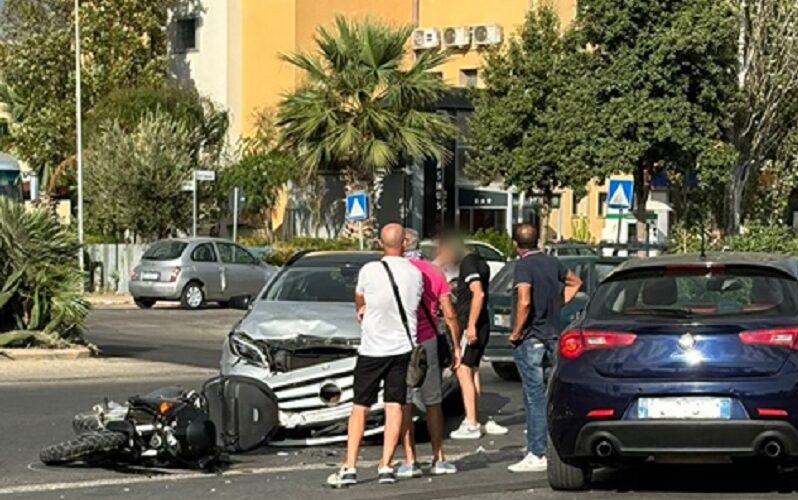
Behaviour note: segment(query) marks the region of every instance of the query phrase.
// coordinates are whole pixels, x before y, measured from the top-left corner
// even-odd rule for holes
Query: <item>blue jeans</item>
[[[542,364],[546,350],[542,343],[533,338],[528,338],[513,350],[514,359],[521,377],[524,403],[525,407],[527,427],[527,451],[539,457],[544,456],[547,443],[547,430],[545,385],[543,368]]]

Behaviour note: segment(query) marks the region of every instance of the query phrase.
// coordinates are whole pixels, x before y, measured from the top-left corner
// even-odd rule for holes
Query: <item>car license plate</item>
[[[511,328],[510,319],[510,314],[494,314],[494,325],[507,328]]]
[[[639,398],[638,403],[638,419],[731,419],[731,398],[703,397],[663,397],[661,398]]]
[[[145,281],[158,281],[160,277],[160,272],[145,271],[141,273],[141,279]]]

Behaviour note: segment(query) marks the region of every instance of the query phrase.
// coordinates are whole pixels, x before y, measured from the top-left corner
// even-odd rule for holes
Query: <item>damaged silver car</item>
[[[279,411],[279,426],[271,441],[272,445],[314,445],[344,440],[353,397],[353,374],[360,337],[360,328],[355,316],[353,302],[358,272],[365,263],[379,259],[381,254],[370,252],[309,252],[296,255],[275,276],[225,340],[221,363],[221,375],[253,377],[265,383],[274,393]],[[383,410],[381,393],[367,423],[366,436],[382,432]],[[455,380],[448,368],[444,374],[444,398],[456,390]],[[419,401],[414,401],[419,410],[424,408]]]

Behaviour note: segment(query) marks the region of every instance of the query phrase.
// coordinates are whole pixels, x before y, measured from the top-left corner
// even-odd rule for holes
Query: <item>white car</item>
[[[508,261],[507,257],[503,255],[501,251],[495,247],[485,242],[474,240],[465,240],[464,243],[471,251],[475,252],[481,257],[486,260],[490,270],[490,278],[492,279],[505,265]],[[437,243],[431,240],[425,240],[420,243],[420,248],[423,255],[430,260],[434,255]],[[458,269],[454,268],[445,270],[447,280],[450,282],[458,277]]]

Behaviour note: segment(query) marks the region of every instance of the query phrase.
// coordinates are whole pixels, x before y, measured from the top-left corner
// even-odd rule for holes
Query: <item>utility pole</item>
[[[81,66],[80,23],[79,4],[79,0],[75,0],[74,4],[75,18],[75,60],[76,82],[75,88],[76,108],[76,156],[77,178],[77,214],[78,220],[79,264],[81,272],[84,271],[85,266],[84,259],[84,224],[83,201],[83,175],[82,140],[82,109]]]
[[[234,187],[233,194],[233,241],[237,243],[238,224],[239,214],[239,206],[240,190],[238,187]]]
[[[197,190],[198,186],[197,177],[197,171],[192,169],[192,181],[193,185],[192,194],[192,236],[195,237],[197,236]]]

